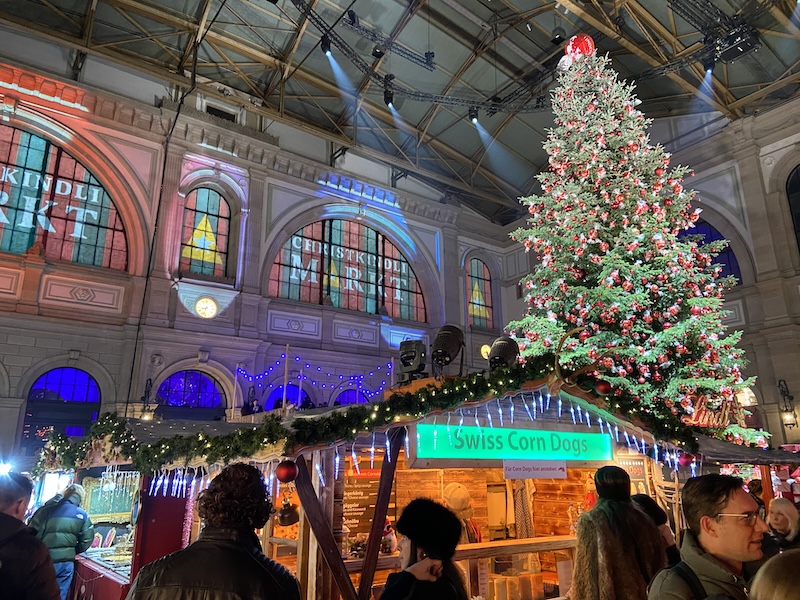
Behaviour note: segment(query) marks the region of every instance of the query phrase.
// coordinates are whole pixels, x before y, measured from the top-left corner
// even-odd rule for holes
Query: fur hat
[[[458,518],[449,510],[442,505],[428,499],[419,498],[412,501],[406,506],[396,524],[397,531],[404,535],[417,545],[423,548],[431,557],[446,560],[452,558],[462,533],[462,525]]]

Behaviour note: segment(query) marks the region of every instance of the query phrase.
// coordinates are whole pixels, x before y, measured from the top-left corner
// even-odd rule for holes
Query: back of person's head
[[[653,522],[658,526],[665,524],[668,520],[667,514],[657,503],[653,498],[645,494],[636,494],[631,496],[631,500],[638,505],[641,510],[650,517]]]
[[[406,506],[396,524],[397,531],[408,538],[417,546],[424,549],[430,557],[448,561],[453,557],[462,533],[462,526],[460,521],[453,512],[440,504],[428,499],[419,498],[412,501]]]
[[[703,516],[715,517],[722,511],[725,504],[737,491],[743,487],[743,480],[733,476],[717,474],[709,474],[688,479],[681,492],[681,499],[684,513],[689,529],[698,537],[701,529],[700,522]]]
[[[200,494],[197,503],[199,516],[208,526],[247,530],[262,528],[267,521],[272,511],[272,506],[264,480],[260,471],[253,466],[237,462],[226,467],[212,480],[207,489]]]
[[[594,476],[597,493],[599,498],[610,500],[627,502],[631,499],[630,488],[630,477],[624,469],[613,465],[609,465],[599,468]]]
[[[33,484],[29,478],[19,473],[12,471],[5,475],[0,475],[0,512],[7,514],[21,520],[25,512],[33,490]]]
[[[85,490],[83,486],[79,484],[72,484],[67,487],[63,493],[63,499],[65,500],[73,498],[77,501],[77,505],[81,506],[85,500],[86,494]]]
[[[788,520],[788,530],[787,539],[791,541],[796,539],[800,530],[800,514],[794,504],[789,500],[785,498],[774,498],[769,505],[769,511],[767,519],[768,524],[774,528],[773,520],[774,516],[781,515]]]
[[[747,483],[747,487],[750,493],[760,496],[763,491],[762,481],[759,479],[752,479]]]
[[[793,549],[779,554],[768,560],[759,570],[752,583],[749,598],[753,600],[800,600],[800,587],[797,583],[797,566],[800,562],[800,549]]]

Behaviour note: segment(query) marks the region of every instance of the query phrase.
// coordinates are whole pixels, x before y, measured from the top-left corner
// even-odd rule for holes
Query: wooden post
[[[339,588],[339,592],[343,600],[358,600],[358,596],[344,564],[341,554],[341,550],[334,537],[329,519],[326,516],[322,505],[315,492],[305,458],[301,455],[297,457],[298,474],[296,482],[297,491],[304,511],[319,546],[320,551],[332,574],[334,580]]]
[[[358,594],[359,600],[369,600],[372,585],[379,555],[382,536],[393,484],[400,447],[403,443],[404,429],[398,427],[385,432],[389,439],[389,455],[385,456],[382,464],[379,485],[376,498],[374,514],[370,529],[361,575]]]
[[[771,476],[771,469],[769,465],[759,465],[759,470],[761,475],[762,489],[762,495],[761,497],[768,511],[771,501],[775,498]]]

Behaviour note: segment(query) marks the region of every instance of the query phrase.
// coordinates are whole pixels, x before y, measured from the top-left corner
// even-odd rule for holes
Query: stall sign
[[[444,459],[500,460],[508,459],[521,460],[609,461],[613,459],[611,435],[598,433],[577,433],[573,432],[467,426],[460,427],[443,425],[418,424],[416,439],[416,454],[417,458]]]
[[[546,461],[514,460],[503,460],[504,479],[567,479],[566,460]]]

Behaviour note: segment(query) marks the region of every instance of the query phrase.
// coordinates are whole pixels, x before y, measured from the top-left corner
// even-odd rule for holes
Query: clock
[[[212,298],[208,296],[204,296],[197,299],[194,305],[194,311],[197,316],[206,319],[214,318],[218,313],[219,308],[217,302]]]
[[[491,349],[491,345],[485,344],[481,347],[480,351],[481,355],[483,358],[488,360],[490,353]]]

